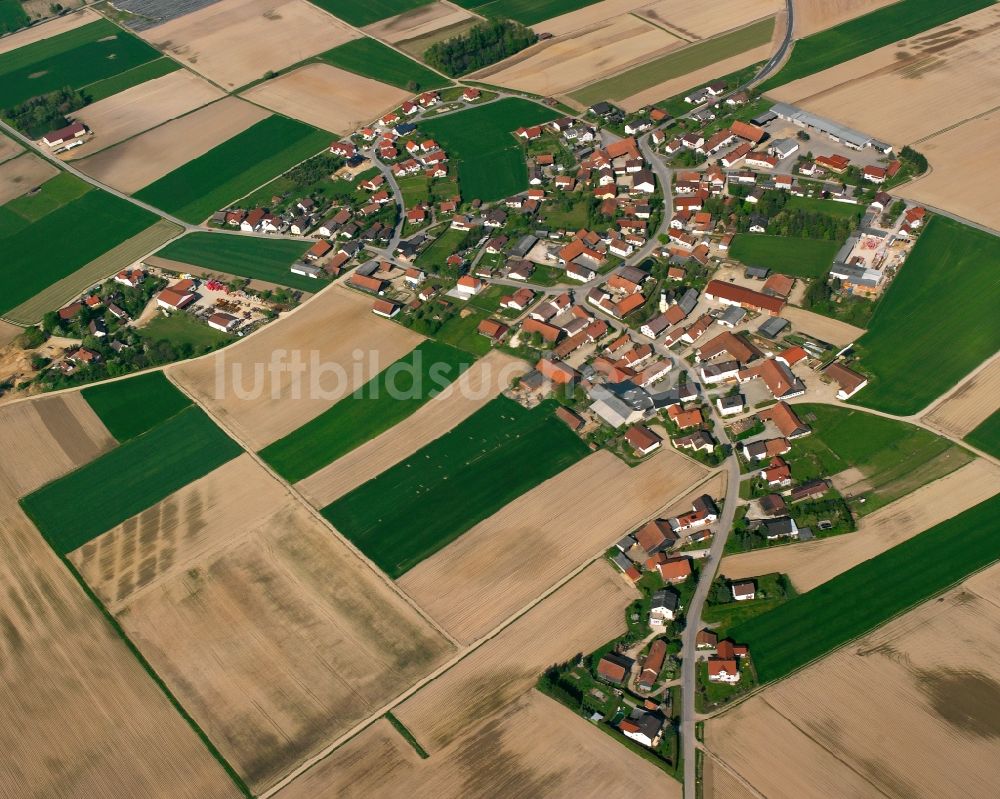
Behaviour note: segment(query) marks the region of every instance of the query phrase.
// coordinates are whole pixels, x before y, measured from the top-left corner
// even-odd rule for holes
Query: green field
[[[819,198],[791,196],[783,207],[787,210],[800,210],[815,213],[820,213],[830,216],[846,219],[854,218],[860,220],[863,213],[862,207],[855,204],[839,202],[832,200],[826,200]]]
[[[824,275],[829,271],[840,245],[833,241],[754,234],[740,234],[735,237],[729,252],[731,257],[747,265],[764,267],[793,277],[816,278]]]
[[[768,43],[773,33],[774,17],[769,17],[745,27],[689,46],[613,76],[588,85],[570,94],[572,98],[587,106],[606,100],[621,100],[665,82]]]
[[[239,455],[243,451],[197,407],[191,406],[86,465],[24,497],[20,503],[58,555],[65,555]]]
[[[875,50],[923,32],[993,4],[994,0],[959,0],[949,3],[941,3],[936,0],[902,0],[893,4],[794,42],[791,56],[780,71],[757,88],[764,92],[797,79],[808,76]]]
[[[452,347],[432,341],[425,341],[358,389],[306,424],[260,451],[260,456],[288,481],[293,482],[303,479],[404,420],[458,377],[475,360],[470,355]]]
[[[971,445],[1000,459],[1000,411],[996,411],[968,434],[964,439]]]
[[[311,240],[273,239],[206,232],[194,232],[176,240],[156,254],[162,257],[232,275],[271,282],[297,289],[312,292],[325,285],[324,281],[290,273],[290,267],[312,244]]]
[[[998,557],[996,520],[1000,510],[1000,494],[870,559],[811,590],[790,600],[774,610],[733,628],[729,633],[735,641],[748,644],[761,683],[776,680],[883,624],[894,616],[939,593],[974,572],[996,561]]]
[[[20,0],[0,0],[0,33],[6,33],[15,31],[23,27],[27,26],[30,21],[21,4]]]
[[[438,74],[432,70],[374,39],[363,38],[353,40],[327,51],[319,56],[321,60],[339,68],[401,88],[415,91],[439,88],[452,84],[449,79]]]
[[[554,416],[555,403],[548,400],[530,411],[504,397],[498,397],[437,440],[325,508],[322,514],[394,579],[399,576],[520,495],[572,465],[589,452],[587,446]]]
[[[1000,239],[939,215],[931,219],[899,273],[874,312],[865,335],[857,343],[865,370],[874,375],[873,381],[850,402],[901,415],[916,413],[957,383],[981,363],[1000,349],[1000,325],[996,325],[996,264],[1000,262]]]
[[[176,347],[190,346],[193,350],[192,355],[196,356],[215,349],[222,345],[236,340],[236,336],[211,328],[204,322],[187,313],[174,313],[169,316],[158,315],[136,332],[143,338],[152,342],[166,340]]]
[[[268,117],[135,193],[136,197],[191,223],[199,223],[218,210],[323,149],[334,137],[329,133],[278,115]]]
[[[141,435],[192,404],[191,400],[172,384],[160,370],[125,379],[102,383],[85,388],[80,393],[115,438],[121,443]]]
[[[480,0],[458,0],[457,5],[473,10],[482,16],[514,19],[528,26],[593,4],[599,0],[490,0],[484,3]]]
[[[554,119],[559,115],[554,111],[522,98],[508,98],[486,105],[473,108],[438,119],[431,119],[420,123],[421,132],[437,141],[448,154],[451,160],[458,163],[459,184],[463,198],[491,201],[509,196],[527,188],[527,170],[523,149],[512,133],[518,128],[540,124]]]
[[[448,256],[455,253],[469,235],[468,231],[459,230],[448,227],[429,245],[417,256],[416,265],[427,271],[438,271],[444,266]]]
[[[111,96],[131,87],[168,74],[182,68],[180,64],[168,57],[163,57],[145,63],[126,71],[81,87],[92,103]]]
[[[44,184],[37,194],[16,199],[0,208],[0,273],[5,279],[5,290],[0,303],[0,313],[6,313],[58,281],[68,276],[114,247],[158,222],[156,216],[122,199],[96,189],[73,177],[61,174]]]
[[[967,451],[946,439],[917,426],[843,406],[806,403],[795,405],[797,414],[812,427],[812,434],[793,441],[793,450],[785,459],[791,464],[794,478],[799,481],[831,476],[854,466],[863,472],[870,489],[864,493],[865,504],[853,507],[856,512],[868,513],[968,463],[973,458]]]
[[[360,27],[403,13],[427,4],[434,0],[366,0],[362,3],[355,0],[309,0],[314,4],[353,25]]]
[[[117,76],[142,64],[161,58],[161,54],[142,40],[127,33],[107,20],[101,19],[76,29],[24,46],[0,56],[0,108],[8,108],[30,98],[69,86],[79,89],[101,80]],[[121,88],[135,85],[145,79],[140,71],[131,82],[125,81]]]

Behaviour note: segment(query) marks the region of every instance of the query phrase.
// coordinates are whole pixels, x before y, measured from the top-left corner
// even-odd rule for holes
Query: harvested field
[[[249,455],[243,455],[81,548],[71,556],[141,650],[199,724],[254,790],[258,792],[437,666],[449,651],[447,642]]]
[[[18,157],[0,164],[0,206],[31,191],[59,173],[58,169],[48,161],[28,152]]]
[[[625,631],[624,609],[637,595],[636,591],[607,561],[601,560],[590,566],[509,626],[396,708],[393,713],[411,732],[432,757],[472,727],[481,726],[491,717],[530,690],[543,670],[580,652],[588,652]]]
[[[776,572],[787,573],[797,591],[804,593],[869,559],[983,501],[997,493],[1000,477],[1000,468],[982,459],[978,459],[960,469],[862,518],[857,532],[809,542],[769,548],[725,557],[720,564],[720,572],[733,579]]]
[[[776,99],[797,105],[898,145],[909,144],[1000,106],[1000,9],[993,6],[944,24],[903,41],[894,43],[825,70],[784,85],[769,94]],[[928,115],[924,110],[933,107],[936,113]],[[879,97],[878,103],[871,102],[871,97]]]
[[[989,363],[944,400],[923,416],[922,421],[954,437],[962,438],[975,428],[1000,407],[1000,357],[994,357]]]
[[[899,0],[794,0],[794,33],[797,38],[801,38],[836,25],[898,1]]]
[[[726,31],[741,27],[764,17],[772,15],[784,9],[784,3],[779,0],[756,0],[750,3],[743,0],[723,0],[719,3],[692,5],[682,0],[657,0],[636,10],[637,15],[665,28],[681,38],[692,41],[711,37]]]
[[[493,351],[466,370],[458,380],[403,421],[298,483],[296,487],[315,507],[322,508],[411,455],[467,418],[507,387],[514,376],[525,373],[529,368],[524,361]]]
[[[631,66],[662,55],[683,45],[683,41],[650,23],[629,15],[624,15],[604,25],[574,34],[570,37],[553,39],[531,48],[522,56],[515,56],[501,63],[499,68],[489,68],[473,74],[470,78],[546,96],[564,93],[580,85],[605,78]]]
[[[825,786],[837,785],[839,795],[928,797],[991,795],[1000,776],[1000,762],[994,756],[998,734],[997,707],[1000,702],[1000,646],[995,633],[1000,622],[1000,608],[992,600],[1000,575],[997,565],[940,598],[926,603],[787,680],[760,693],[738,707],[706,723],[707,750],[733,768],[762,795],[808,797],[826,795]],[[975,592],[981,585],[988,599]]]
[[[23,148],[18,143],[4,135],[0,134],[0,164],[23,152]]]
[[[364,32],[371,37],[394,44],[430,35],[441,29],[478,20],[475,16],[455,6],[438,0],[364,27]]]
[[[856,341],[864,334],[865,330],[849,324],[796,306],[786,305],[780,315],[789,321],[795,330],[840,348]]]
[[[276,799],[331,799],[343,797],[400,796],[433,799],[454,796],[487,796],[510,799],[533,796],[657,796],[666,799],[680,799],[682,786],[651,764],[624,751],[619,743],[568,709],[536,691],[529,691],[491,720],[473,724],[462,738],[427,760],[422,760],[385,718],[378,721],[279,792]]]
[[[83,172],[120,191],[132,193],[150,184],[269,116],[267,110],[233,97],[228,97],[156,128],[75,164]]]
[[[0,645],[4,677],[0,695],[0,709],[5,720],[0,737],[5,754],[2,775],[6,794],[13,796],[175,796],[196,799],[206,796],[238,799],[242,794],[94,606],[17,506],[16,497],[81,465],[114,443],[78,392],[6,406],[0,413],[0,575],[6,589]]]
[[[0,37],[0,55],[13,51],[26,46],[67,32],[102,19],[100,15],[89,9],[81,9],[80,11],[51,19],[42,24],[35,25],[8,36]]]
[[[254,87],[242,95],[249,100],[277,112],[300,120],[328,131],[344,134],[396,107],[412,93],[326,64],[310,64]]]
[[[727,768],[710,756],[705,756],[703,770],[703,796],[707,799],[746,799],[747,795],[746,784],[739,777],[735,775]]]
[[[347,26],[305,0],[221,0],[206,7],[142,32],[142,37],[224,88],[233,89],[257,80],[267,72],[280,70],[357,36]]]
[[[607,451],[595,453],[523,495],[399,578],[399,585],[456,638],[465,643],[475,641],[582,564],[652,516],[706,475],[706,468],[673,451],[662,452],[634,469]]]
[[[95,133],[85,143],[69,151],[65,156],[74,161],[116,144],[225,96],[224,92],[203,79],[184,69],[178,69],[163,76],[138,85],[87,106],[71,115],[75,119],[83,122]]]
[[[903,188],[907,199],[934,207],[948,209],[951,213],[1000,231],[1000,205],[995,202],[991,187],[1000,183],[1000,164],[995,159],[981,157],[995,142],[1000,113],[993,112],[966,122],[920,142],[916,148],[927,157],[931,167],[929,173]],[[963,176],[976,173],[978,180],[964,180]]]
[[[206,406],[254,452],[300,427],[416,346],[422,338],[402,326],[376,318],[371,312],[371,299],[337,286],[331,286],[292,312],[278,325],[269,326],[254,335],[204,359],[171,367],[170,375]],[[293,400],[293,377],[289,370],[280,371],[272,383],[266,370],[273,358],[285,358],[295,352],[307,366],[299,384],[301,398]]]

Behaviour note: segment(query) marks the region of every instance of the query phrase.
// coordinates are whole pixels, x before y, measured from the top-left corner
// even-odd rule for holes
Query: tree
[[[26,350],[35,348],[41,345],[46,339],[46,335],[44,331],[37,327],[32,326],[27,328],[18,338],[18,344],[21,348]]]
[[[424,57],[428,64],[453,77],[493,64],[535,43],[539,37],[535,32],[521,24],[510,20],[494,19],[476,25],[465,34],[434,43],[425,53]]]
[[[801,130],[796,133],[797,138],[801,141],[810,141],[810,136],[805,130]]]

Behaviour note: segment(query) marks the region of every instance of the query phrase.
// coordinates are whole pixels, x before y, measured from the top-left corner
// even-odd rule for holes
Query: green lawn
[[[965,441],[983,451],[1000,459],[1000,411],[995,411],[965,437]]]
[[[181,68],[180,64],[168,57],[163,57],[142,64],[131,69],[97,81],[82,87],[92,103],[97,102],[138,84],[164,76]]]
[[[946,439],[917,426],[843,406],[804,403],[795,406],[797,413],[812,427],[812,434],[794,441],[792,451],[786,458],[792,466],[793,477],[799,481],[831,476],[852,467],[862,470],[871,488],[864,493],[865,503],[854,507],[856,511],[867,513],[957,469],[972,459],[970,453]]]
[[[475,360],[470,355],[452,347],[432,341],[425,341],[408,354],[378,374],[362,387],[295,431],[273,443],[260,452],[261,457],[286,479],[293,482],[303,479],[404,420],[458,377]]]
[[[825,275],[829,271],[840,245],[837,241],[833,241],[754,234],[738,234],[733,241],[730,251],[731,257],[747,265],[760,266],[794,277],[815,278]]]
[[[735,627],[729,632],[735,641],[748,643],[761,682],[777,680],[859,636],[883,624],[896,615],[937,594],[974,572],[996,561],[998,557],[996,520],[1000,510],[1000,494],[868,560],[771,611]]]
[[[549,399],[530,411],[504,397],[497,398],[438,439],[324,509],[322,514],[395,579],[531,488],[569,467],[588,453],[587,445],[554,416],[555,403]]]
[[[442,325],[435,335],[435,339],[439,341],[481,357],[488,353],[492,346],[490,340],[478,333],[478,327],[481,322],[490,316],[489,312],[473,307],[472,312],[463,317],[458,312]]]
[[[588,219],[589,202],[587,197],[583,195],[571,197],[571,203],[568,209],[560,208],[557,202],[545,203],[540,215],[540,221],[550,228],[555,229],[577,230],[587,227]]]
[[[780,575],[773,573],[753,578],[756,585],[755,599],[717,604],[706,604],[702,614],[702,622],[713,627],[721,639],[728,637],[730,629],[755,617],[770,612],[791,598],[781,584]]]
[[[58,555],[65,555],[239,455],[243,451],[197,407],[191,406],[86,465],[24,497],[20,503]]]
[[[710,66],[717,62],[766,44],[770,41],[774,26],[774,17],[769,17],[738,30],[694,44],[613,76],[588,85],[570,94],[573,98],[587,106],[603,100],[621,100],[671,79],[683,76],[695,70]]]
[[[30,21],[21,4],[20,0],[0,0],[0,33],[6,33],[15,31],[23,27],[27,26]]]
[[[417,256],[416,265],[427,271],[437,271],[444,266],[448,256],[455,253],[469,235],[467,231],[458,230],[448,227],[429,245]]]
[[[593,4],[599,0],[492,0],[484,3],[480,0],[458,0],[457,5],[470,9],[483,16],[514,19],[528,26]]]
[[[210,215],[323,149],[334,138],[331,134],[300,122],[273,114],[135,193],[136,197],[191,223],[200,223]]]
[[[115,438],[122,443],[144,433],[192,404],[191,400],[172,384],[160,370],[121,380],[102,383],[85,388],[80,393]]]
[[[70,86],[78,89],[101,80],[124,73],[139,65],[161,58],[161,54],[145,42],[104,19],[100,19],[76,29],[21,47],[0,56],[0,108],[8,108],[32,97]],[[126,81],[122,89],[146,80],[140,72],[131,83]]]
[[[820,213],[834,217],[848,219],[852,218],[860,219],[863,214],[863,209],[859,205],[818,198],[791,196],[783,207],[788,210],[801,210],[809,212]]]
[[[219,345],[237,340],[234,335],[210,328],[206,323],[183,311],[168,316],[158,315],[142,328],[137,331],[141,337],[150,341],[165,340],[178,347],[189,345],[193,348],[196,355],[216,349]]]
[[[865,370],[874,375],[871,383],[850,401],[900,415],[914,414],[959,382],[969,372],[1000,349],[1000,325],[996,324],[997,265],[1000,261],[1000,239],[939,215],[931,220],[871,318],[866,334],[857,342]]]
[[[848,21],[795,42],[790,58],[779,72],[758,87],[763,92],[800,78],[808,76],[906,38],[913,36],[993,4],[993,0],[959,0],[944,4],[937,0],[901,0],[901,1]]]
[[[450,85],[452,81],[380,42],[369,38],[351,40],[320,55],[320,59],[336,67],[403,89],[416,91],[440,88]]]
[[[5,289],[0,305],[0,313],[6,313],[58,281],[68,276],[114,247],[156,223],[156,216],[124,200],[89,186],[76,178],[61,175],[45,183],[37,194],[20,198],[0,207],[0,275],[4,277]]]
[[[430,184],[429,179],[422,175],[413,175],[397,179],[398,185],[403,198],[404,205],[407,209],[412,208],[421,203],[427,202],[431,199]]]
[[[156,254],[162,257],[228,274],[271,282],[305,291],[314,292],[325,285],[325,281],[292,274],[289,267],[313,244],[309,239],[271,239],[206,232],[194,232],[176,240]]]
[[[353,25],[360,27],[418,8],[429,3],[434,0],[366,0],[362,3],[355,0],[309,0],[315,5],[320,7]]]
[[[463,198],[491,201],[509,196],[527,188],[527,170],[523,149],[512,133],[518,128],[540,124],[555,119],[558,115],[555,111],[521,98],[507,98],[487,105],[476,107],[438,119],[431,119],[420,123],[421,132],[439,143],[453,162],[457,162],[460,188]]]

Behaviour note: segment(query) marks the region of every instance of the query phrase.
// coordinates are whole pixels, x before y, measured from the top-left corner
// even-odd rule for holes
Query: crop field
[[[290,483],[303,479],[404,420],[454,381],[473,361],[473,357],[450,346],[431,341],[424,341],[401,359],[390,365],[364,385],[300,428],[262,450],[259,455]]]
[[[157,50],[103,18],[53,37],[27,44],[18,49],[0,54],[0,108],[6,109],[32,97],[67,87],[82,88],[91,83],[123,73],[132,68],[161,57]]]
[[[437,37],[447,38],[449,34],[453,35],[462,29],[470,27],[481,20],[449,3],[438,0],[429,0],[411,10],[366,26],[365,33],[370,36],[397,45],[418,59]]]
[[[300,122],[276,115],[272,115],[135,193],[137,198],[161,208],[189,222],[200,223],[217,210],[328,146],[331,135]]]
[[[448,643],[379,575],[369,568],[249,455],[242,455],[179,490],[73,553],[71,560],[181,702],[257,794],[295,766],[436,667],[451,652]]]
[[[187,70],[178,69],[163,76],[152,79],[91,104],[73,114],[74,119],[84,122],[94,135],[83,143],[66,154],[67,158],[77,160],[123,141],[225,96],[221,90]]]
[[[1000,612],[996,603],[1000,569],[995,565],[934,601],[927,602],[867,636],[706,723],[705,745],[750,784],[741,786],[741,795],[782,796],[812,796],[820,785],[836,785],[840,796],[903,796],[925,799],[947,796],[988,796],[1000,777],[1000,768],[992,754],[999,732],[995,710],[1000,683],[1000,651],[996,635]]]
[[[481,16],[514,19],[526,25],[534,25],[544,20],[574,11],[597,2],[597,0],[488,0],[484,3],[479,0],[459,0],[456,4],[473,11]]]
[[[965,436],[982,423],[992,414],[1000,408],[1000,357],[995,357],[923,417],[922,421],[950,435],[960,438]]]
[[[1000,46],[1000,9],[993,5],[901,41],[890,44],[841,64],[784,85],[769,94],[775,99],[791,103],[891,142],[913,143],[1000,106],[1000,64],[992,56]],[[936,109],[934,114],[921,113],[928,107]],[[879,97],[879,103],[870,102],[871,97]]]
[[[7,405],[0,414],[0,578],[5,588],[0,649],[4,673],[0,696],[0,709],[6,722],[0,729],[0,741],[5,753],[0,773],[10,796],[173,796],[190,799],[208,796],[235,799],[243,795],[108,623],[18,507],[17,496],[84,464],[114,445],[114,441],[78,392]]]
[[[901,0],[901,1],[848,21],[795,42],[791,56],[778,73],[761,84],[760,91],[766,91],[847,61],[897,41],[914,36],[990,5],[994,0],[957,0],[952,3],[942,4],[933,0]]]
[[[994,293],[983,288],[994,284],[993,264],[1000,260],[1000,239],[942,216],[930,220],[907,260],[873,314],[866,334],[858,341],[865,369],[876,377],[851,401],[873,408],[902,415],[918,412],[961,380],[965,375],[1000,349],[1000,326],[981,323],[995,312]],[[949,343],[947,358],[930,357],[944,340]]]
[[[795,33],[798,38],[802,38],[834,26],[898,1],[899,0],[798,0],[795,5]]]
[[[1000,467],[978,458],[965,466],[861,518],[857,532],[813,541],[773,547],[725,556],[719,570],[732,580],[775,572],[787,574],[798,592],[809,591],[853,567],[880,554],[996,494],[1000,471]]]
[[[24,151],[20,144],[5,135],[0,134],[0,164],[16,156]]]
[[[484,406],[508,386],[514,378],[527,372],[529,367],[524,360],[493,351],[476,361],[446,388],[407,417],[296,484],[296,488],[315,507],[322,508],[385,471],[443,435]]]
[[[1000,458],[1000,411],[995,411],[964,438],[968,443],[995,457]]]
[[[93,103],[103,100],[131,88],[181,70],[180,65],[172,59],[165,57],[161,57],[144,63],[125,71],[86,85],[83,90],[89,100]]]
[[[86,387],[80,392],[88,404],[119,443],[123,443],[144,433],[192,404],[190,399],[181,392],[158,370],[122,380],[112,381]]]
[[[171,367],[170,376],[221,420],[249,449],[257,451],[301,427],[373,377],[386,366],[412,350],[423,338],[406,328],[376,317],[371,311],[371,299],[335,285],[315,295],[276,326],[271,325],[209,357]],[[298,357],[305,366],[303,373],[280,367]]]
[[[736,29],[783,10],[784,6],[779,0],[758,0],[748,3],[738,0],[719,0],[717,4],[692,6],[683,0],[655,0],[651,3],[645,2],[631,3],[639,7],[634,9],[635,14],[671,31],[682,39],[694,41],[703,40],[727,31]],[[796,23],[798,20],[798,3],[796,3]]]
[[[261,79],[268,72],[284,69],[358,36],[350,28],[306,0],[221,0],[143,31],[140,35],[152,44],[229,91]]]
[[[519,98],[508,98],[480,107],[467,110],[439,119],[431,119],[421,122],[421,131],[436,140],[446,151],[453,162],[458,162],[459,182],[463,198],[493,201],[521,191],[527,187],[527,172],[523,149],[513,135],[516,128],[540,124],[555,119],[558,115],[555,111]]]
[[[774,271],[794,277],[807,278],[819,278],[829,271],[840,245],[835,241],[820,240],[755,234],[738,234],[734,240],[728,255],[733,258],[747,265],[767,267]]]
[[[50,483],[21,500],[23,508],[58,555],[66,554],[128,518],[153,505],[174,491],[238,455],[241,451],[238,445],[224,433],[197,407],[189,407],[71,474]],[[76,499],[81,495],[102,497],[86,514],[81,514]]]
[[[5,204],[29,192],[54,177],[60,174],[59,170],[52,164],[30,152],[22,154],[15,158],[0,163],[0,206]]]
[[[154,215],[106,192],[94,189],[78,179],[60,175],[45,183],[37,194],[16,199],[0,207],[3,231],[0,235],[0,247],[4,254],[4,265],[7,269],[4,296],[0,306],[0,313],[6,313],[125,241],[156,223],[157,219]],[[65,247],[68,240],[74,246]],[[34,264],[33,268],[25,268],[27,264]]]
[[[363,38],[347,42],[320,55],[321,60],[334,66],[405,90],[412,91],[411,84],[416,84],[416,90],[437,89],[451,84],[451,80],[414,61],[376,40],[369,38]]]
[[[418,452],[323,509],[323,515],[393,578],[398,577],[528,490],[563,471],[588,452],[585,444],[553,415],[553,405],[549,401],[529,411],[508,398],[500,397]],[[462,488],[455,491],[456,479]]]
[[[309,0],[314,4],[353,25],[360,27],[374,23],[384,19],[408,12],[432,2],[432,0],[367,0],[363,3],[359,3],[354,0]]]
[[[398,585],[458,640],[467,643],[478,639],[582,564],[654,515],[708,474],[705,468],[676,452],[661,452],[633,469],[606,450],[591,455],[511,502],[401,577]]]
[[[796,412],[810,423],[813,433],[794,442],[792,451],[786,458],[791,464],[794,479],[801,481],[833,475],[835,485],[847,495],[865,497],[864,506],[854,506],[855,513],[868,513],[910,492],[963,466],[973,458],[968,452],[946,439],[919,427],[844,406],[802,403],[795,405]]]
[[[624,100],[642,93],[666,82],[742,53],[752,51],[769,43],[774,31],[774,18],[767,18],[735,31],[691,45],[609,78],[595,82],[569,94],[573,99],[586,106],[602,100]]]
[[[998,559],[994,522],[1000,509],[1000,494],[981,503],[860,564],[806,593],[793,598],[778,608],[734,628],[731,633],[734,639],[749,644],[761,682],[774,681],[883,623],[895,615],[932,596]]]
[[[20,49],[34,43],[52,38],[64,33],[86,25],[103,18],[91,9],[84,8],[74,13],[66,14],[50,19],[43,25],[37,24],[7,36],[0,38],[0,55]]]
[[[290,273],[290,266],[305,253],[311,244],[310,240],[269,239],[205,232],[194,232],[180,238],[158,252],[157,256],[230,275],[262,280],[300,290],[314,292],[323,285],[319,280]]]

